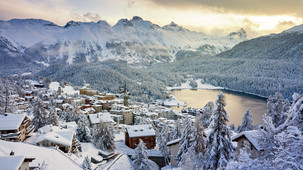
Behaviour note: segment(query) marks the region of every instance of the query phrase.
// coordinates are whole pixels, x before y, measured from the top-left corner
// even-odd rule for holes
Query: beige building
[[[111,110],[110,113],[113,114],[122,115],[123,117],[123,124],[131,125],[134,124],[134,115],[132,111],[133,110]]]
[[[3,115],[0,115],[0,139],[8,141],[23,141],[34,131],[34,127],[31,123],[31,119],[25,114],[7,114]]]
[[[179,150],[179,145],[180,139],[181,138],[177,139],[171,141],[167,143],[167,147],[168,145],[170,149],[170,158],[171,166],[178,167],[178,162],[177,157],[176,157]]]

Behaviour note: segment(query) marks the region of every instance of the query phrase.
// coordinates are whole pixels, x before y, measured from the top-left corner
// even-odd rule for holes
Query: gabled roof
[[[24,114],[12,114],[0,115],[0,130],[17,130],[26,116],[26,114],[22,113]]]
[[[40,131],[42,133],[37,139],[35,142],[38,143],[44,140],[50,141],[54,143],[59,144],[61,145],[70,147],[72,144],[73,138],[75,134],[75,132],[71,130],[64,129],[58,128],[60,127],[45,125],[47,126],[42,127]]]
[[[233,137],[232,136],[232,141],[237,141],[241,138],[244,137],[259,151],[263,150],[263,147],[261,146],[261,142],[263,134],[262,135],[261,131],[257,130],[252,130],[250,131],[246,131],[242,132],[237,135]]]
[[[155,131],[152,127],[152,125],[130,125],[126,127],[126,131],[128,132],[130,138],[131,137],[136,137],[151,136],[155,136]]]

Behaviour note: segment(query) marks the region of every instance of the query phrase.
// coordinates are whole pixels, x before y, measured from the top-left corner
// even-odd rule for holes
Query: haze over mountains
[[[303,26],[301,25],[285,31],[279,34],[274,34],[247,40],[246,33],[243,29],[222,37],[211,36],[201,33],[188,30],[174,23],[162,27],[134,16],[131,20],[121,19],[112,27],[104,21],[94,22],[78,22],[70,21],[63,28],[49,21],[34,19],[15,19],[8,21],[0,21],[0,76],[28,71],[37,72],[41,70],[40,74],[60,80],[64,79],[81,86],[84,81],[91,83],[93,87],[100,90],[115,91],[124,80],[128,82],[131,88],[135,89],[133,93],[139,95],[145,93],[151,96],[159,97],[166,86],[181,83],[186,75],[191,74],[196,79],[200,79],[204,82],[232,89],[256,94],[264,96],[268,96],[280,90],[288,99],[293,92],[303,93]]]

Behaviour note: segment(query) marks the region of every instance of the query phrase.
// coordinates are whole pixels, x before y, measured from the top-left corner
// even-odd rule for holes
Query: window
[[[137,140],[136,136],[135,138],[134,136],[133,140]]]
[[[251,146],[251,150],[255,149],[254,148],[252,144],[249,146]]]
[[[145,141],[146,145],[148,145],[149,141]]]
[[[133,142],[133,146],[136,146],[138,144],[135,142]]]
[[[147,140],[150,138],[148,136],[144,138]]]
[[[244,141],[241,141],[241,147],[244,147]]]

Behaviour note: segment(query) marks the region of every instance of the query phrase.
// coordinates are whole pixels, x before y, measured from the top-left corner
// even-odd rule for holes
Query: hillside
[[[153,70],[158,70],[177,73],[185,75],[192,74],[195,78],[200,79],[204,82],[223,87],[236,90],[255,94],[267,97],[278,91],[282,92],[286,97],[291,98],[293,92],[303,93],[303,42],[303,31],[302,27],[294,27],[297,29],[291,29],[278,34],[274,34],[257,38],[240,43],[230,50],[221,53],[215,56],[204,56],[190,55],[185,59],[165,65],[161,64],[150,67]]]

